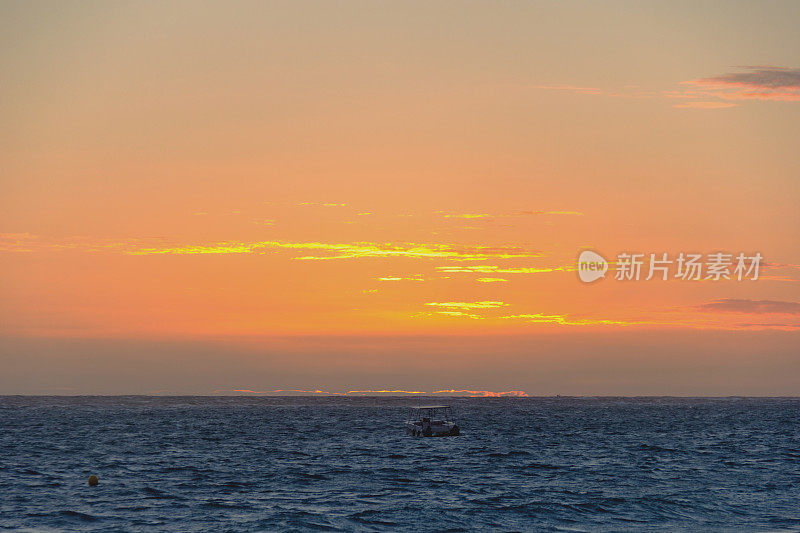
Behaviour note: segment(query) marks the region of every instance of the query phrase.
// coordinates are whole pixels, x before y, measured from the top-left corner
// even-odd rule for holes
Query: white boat
[[[413,407],[406,424],[405,430],[407,435],[426,437],[459,436],[460,430],[455,421],[451,408],[446,405],[430,405],[424,406]]]

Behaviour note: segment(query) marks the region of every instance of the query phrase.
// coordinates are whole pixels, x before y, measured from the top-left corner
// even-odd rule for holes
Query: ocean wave
[[[405,408],[415,400],[392,398],[16,398],[0,409],[0,470],[0,529],[114,531],[134,529],[204,531],[225,528],[238,531],[291,530],[386,531],[541,530],[624,531],[637,530],[798,530],[797,469],[800,458],[800,400],[628,399],[451,399],[463,433],[456,438],[422,439],[404,435]],[[101,479],[95,488],[86,483],[90,473]],[[315,432],[300,432],[300,420]]]

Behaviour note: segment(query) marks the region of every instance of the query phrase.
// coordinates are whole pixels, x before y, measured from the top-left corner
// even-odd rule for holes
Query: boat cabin
[[[425,437],[434,436],[455,436],[459,435],[460,431],[456,423],[450,406],[444,405],[426,405],[422,406],[413,407],[406,423],[406,434],[414,436],[421,436]]]

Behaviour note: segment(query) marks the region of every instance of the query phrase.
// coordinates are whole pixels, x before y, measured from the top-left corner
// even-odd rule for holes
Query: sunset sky
[[[5,2],[0,10],[0,394],[249,394],[282,391],[457,391],[461,394],[596,395],[800,395],[800,4],[796,2]],[[619,253],[763,255],[759,280],[699,280],[615,280],[613,269],[600,281],[582,284],[575,270],[579,253],[590,248],[613,262]]]

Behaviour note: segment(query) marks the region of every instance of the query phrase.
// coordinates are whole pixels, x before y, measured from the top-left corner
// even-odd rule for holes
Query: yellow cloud
[[[45,239],[22,233],[16,234],[0,234],[0,252],[29,252],[39,250],[55,250],[110,251],[133,255],[193,255],[216,254],[268,254],[275,250],[297,250],[311,253],[294,257],[299,260],[316,260],[382,258],[436,259],[458,261],[483,261],[491,259],[528,259],[541,257],[541,252],[516,246],[476,246],[432,243],[393,243],[363,242],[341,243],[271,241],[224,241],[196,244],[172,244],[163,239],[139,238],[120,240],[75,237],[61,242]],[[454,271],[478,271],[476,266],[470,269]],[[261,223],[270,224],[273,220],[267,219]]]
[[[502,307],[510,305],[500,301],[479,301],[475,302],[434,302],[426,303],[425,305],[430,306],[443,307],[449,309],[461,309],[465,310],[478,309],[489,309]]]
[[[471,313],[467,313],[459,311],[437,311],[436,314],[451,316],[462,317],[473,319],[484,319],[485,317]]]
[[[571,266],[553,267],[502,267],[495,265],[482,265],[456,266],[440,266],[435,268],[441,272],[452,273],[483,273],[492,274],[496,273],[513,274],[522,274],[543,273],[561,271],[572,271],[575,267]]]
[[[310,206],[327,207],[345,207],[348,205],[345,203],[331,203],[309,202],[301,202],[296,205],[306,207]]]
[[[469,394],[470,396],[483,397],[502,397],[506,396],[521,397],[528,397],[528,394],[524,391],[514,390],[498,392],[479,390],[468,390],[462,389],[458,390],[450,389],[448,390],[444,390],[434,391],[433,394]]]
[[[623,326],[648,324],[650,322],[626,321],[622,321],[598,319],[572,319],[565,315],[551,315],[539,313],[529,314],[510,315],[499,317],[501,319],[523,320],[529,323],[551,323],[565,325],[619,325]]]
[[[485,277],[481,278],[477,278],[476,282],[477,281],[483,283],[503,282],[507,282],[508,280],[503,278],[489,277]]]
[[[398,257],[421,259],[474,260],[521,258],[532,258],[541,256],[539,252],[526,250],[518,247],[458,246],[446,244],[395,243],[375,243],[367,242],[341,243],[263,241],[259,242],[220,242],[207,245],[194,245],[157,248],[135,248],[124,252],[131,255],[174,254],[225,254],[266,253],[271,249],[291,249],[330,252],[326,255],[307,255],[294,258],[301,260],[322,260],[379,257],[383,258]]]

